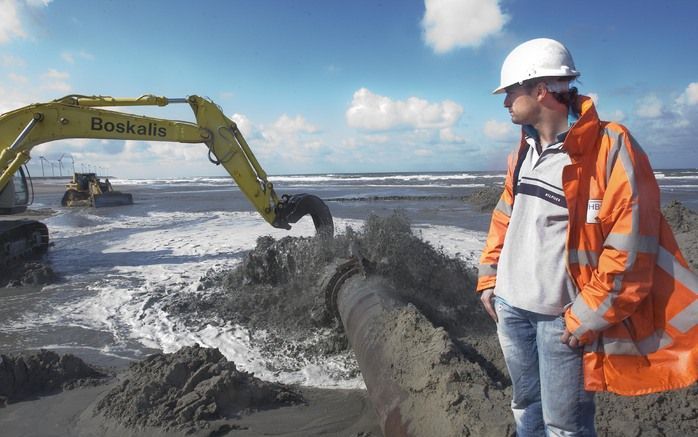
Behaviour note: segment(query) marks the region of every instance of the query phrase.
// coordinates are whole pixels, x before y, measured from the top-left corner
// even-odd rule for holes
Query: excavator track
[[[0,221],[0,271],[5,271],[23,263],[28,260],[37,259],[47,252],[49,244],[48,228],[43,223],[33,220],[24,220]]]

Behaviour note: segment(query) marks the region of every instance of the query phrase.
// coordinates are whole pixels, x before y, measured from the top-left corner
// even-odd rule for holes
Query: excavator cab
[[[25,211],[30,203],[30,192],[26,177],[23,169],[21,166],[10,180],[6,187],[0,192],[0,215],[18,214]]]

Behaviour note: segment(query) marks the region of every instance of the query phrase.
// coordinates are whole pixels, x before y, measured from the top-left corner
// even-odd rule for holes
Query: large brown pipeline
[[[494,437],[510,436],[514,435],[513,426],[509,419],[508,395],[495,384],[480,363],[482,357],[472,352],[468,358],[463,355],[444,329],[436,326],[414,306],[404,301],[405,291],[395,288],[395,282],[375,273],[374,265],[364,259],[352,248],[353,258],[345,263],[329,267],[324,276],[321,285],[325,293],[326,306],[341,320],[365,381],[370,400],[378,416],[380,426],[385,437],[461,437],[465,436]]]
[[[331,267],[323,278],[322,285],[325,292],[328,308],[340,318],[361,370],[371,402],[378,416],[380,425],[385,437],[395,437],[412,436],[408,430],[410,419],[401,416],[400,405],[408,395],[395,381],[391,373],[394,367],[391,363],[391,355],[381,337],[386,321],[391,319],[389,313],[404,304],[393,298],[390,284],[383,278],[376,276],[365,276],[361,261],[353,259],[341,265]]]

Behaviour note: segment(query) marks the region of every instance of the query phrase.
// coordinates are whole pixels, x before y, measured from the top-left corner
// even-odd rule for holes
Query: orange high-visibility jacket
[[[580,117],[567,134],[564,144],[572,163],[564,168],[562,178],[569,216],[566,245],[567,255],[564,266],[580,291],[565,313],[566,326],[576,337],[585,342],[584,365],[585,387],[591,391],[609,391],[624,395],[636,395],[684,387],[698,381],[698,276],[690,270],[679,249],[671,229],[660,211],[659,189],[647,157],[624,126],[599,120],[591,98],[580,96]],[[481,257],[477,290],[482,291],[495,286],[497,265],[514,202],[513,191],[521,155],[529,146],[522,139],[519,149],[510,155],[504,191],[493,213],[486,245]]]

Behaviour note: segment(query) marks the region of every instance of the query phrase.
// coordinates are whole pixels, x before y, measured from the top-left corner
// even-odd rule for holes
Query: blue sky
[[[556,38],[568,46],[581,73],[578,89],[595,99],[601,117],[622,122],[629,128],[657,168],[698,168],[698,25],[698,2],[692,0],[631,2],[590,0],[582,2],[503,0],[324,0],[166,1],[0,0],[0,112],[74,93],[135,97],[146,93],[178,98],[193,94],[209,97],[238,123],[264,169],[271,174],[347,172],[503,170],[506,156],[518,140],[519,130],[510,123],[501,97],[489,94],[499,83],[499,69],[508,52],[521,42],[538,37]],[[77,170],[89,168],[121,177],[138,178],[223,175],[225,171],[208,163],[205,146],[150,142],[75,140],[44,144],[32,150],[31,172],[41,174],[39,155],[54,162],[64,154],[63,166],[71,156]],[[177,119],[194,120],[187,104],[158,109],[129,108],[132,112]]]

